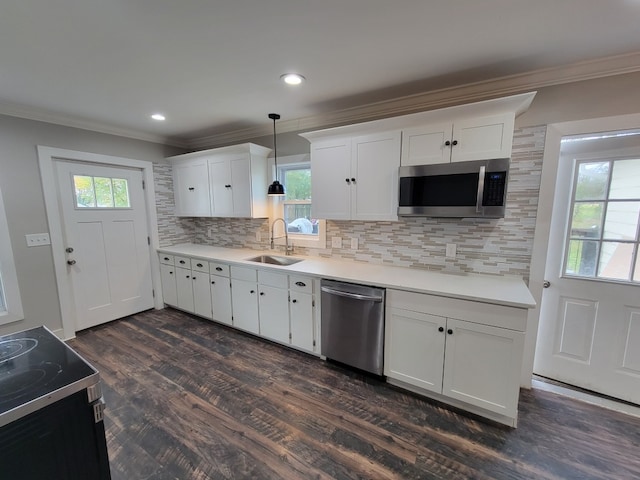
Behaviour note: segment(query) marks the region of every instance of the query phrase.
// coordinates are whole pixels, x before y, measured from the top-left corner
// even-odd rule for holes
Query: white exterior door
[[[628,137],[563,143],[559,160],[545,276],[548,286],[543,291],[534,369],[537,374],[638,404],[640,404],[640,268],[638,246],[640,202],[640,138]]]
[[[70,276],[75,306],[76,331],[130,315],[153,307],[153,301],[148,238],[147,216],[142,185],[142,174],[140,170],[62,161],[56,161],[57,176],[62,215],[63,233],[67,255],[67,272]]]

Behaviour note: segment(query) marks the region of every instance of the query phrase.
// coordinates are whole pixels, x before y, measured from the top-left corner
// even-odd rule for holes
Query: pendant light
[[[267,116],[273,120],[273,132],[274,156],[275,170],[276,174],[276,178],[272,184],[268,188],[268,196],[285,196],[284,186],[278,181],[277,154],[276,141],[276,120],[280,119],[280,115],[275,113],[271,113]]]

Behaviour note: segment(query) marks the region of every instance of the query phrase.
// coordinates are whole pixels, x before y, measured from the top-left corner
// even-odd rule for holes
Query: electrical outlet
[[[351,249],[353,250],[357,250],[358,248],[358,238],[351,238]]]
[[[258,230],[255,235],[256,242],[261,242],[262,238],[261,237],[261,232],[262,231]]]
[[[28,247],[48,245],[51,245],[49,233],[40,233],[38,234],[29,234],[25,235],[27,244]]]
[[[213,227],[209,227],[208,230],[208,238],[212,238],[213,236],[214,229]]]
[[[340,237],[332,237],[332,248],[342,248],[342,238]]]
[[[451,244],[446,244],[446,252],[445,254],[447,258],[456,258],[456,252],[457,248],[456,244],[450,243]]]

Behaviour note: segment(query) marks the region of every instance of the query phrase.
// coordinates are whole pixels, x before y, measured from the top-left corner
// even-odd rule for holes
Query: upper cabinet
[[[499,114],[487,116],[466,118],[453,122],[430,124],[402,130],[402,151],[401,166],[420,165],[497,158],[509,158],[511,154],[515,116],[514,112],[507,112]]]
[[[313,143],[311,147],[312,190],[312,217],[341,220],[397,220],[397,177],[400,164],[400,145],[401,135],[399,131],[360,136],[340,138]]]
[[[267,164],[267,157],[271,150],[251,143],[238,145],[180,155],[169,158],[173,166],[173,174],[176,216],[203,216],[260,218],[268,216],[267,205],[267,189],[268,185]]]

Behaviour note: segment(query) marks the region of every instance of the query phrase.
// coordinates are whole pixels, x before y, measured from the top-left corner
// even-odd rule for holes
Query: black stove
[[[43,326],[1,337],[0,338],[0,427],[66,396],[99,384],[98,372],[56,336]],[[98,388],[97,397],[100,397]]]

